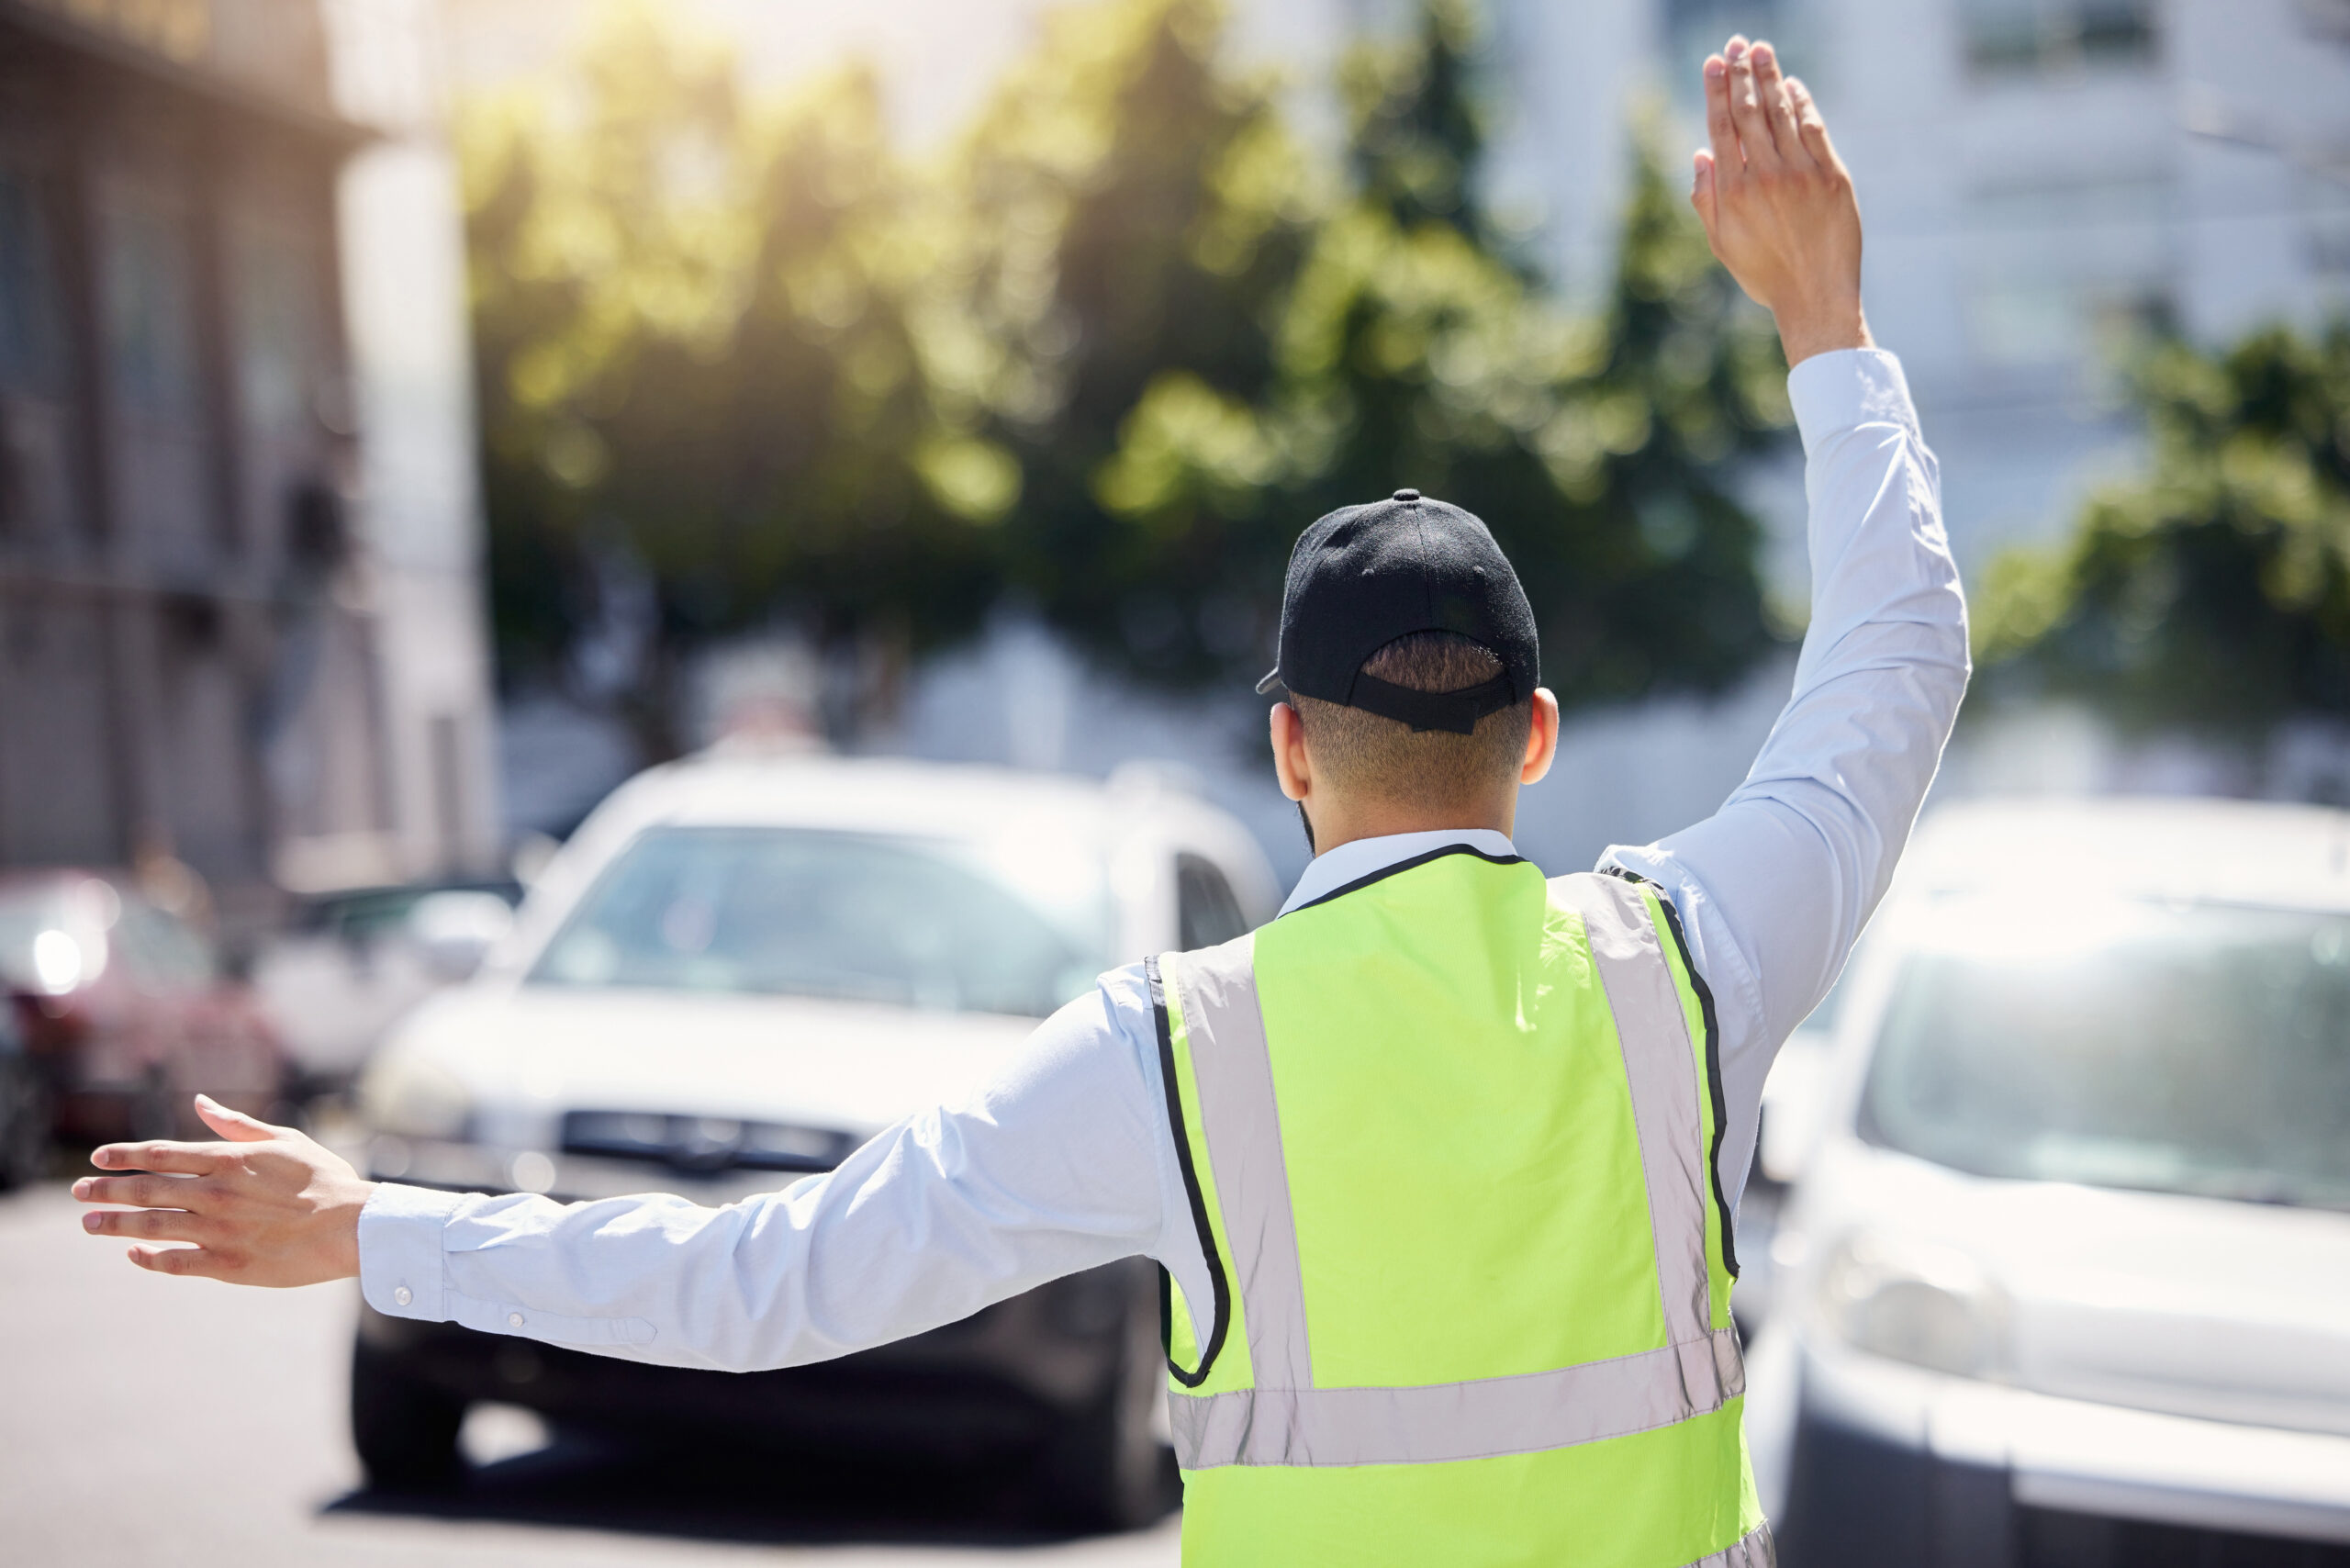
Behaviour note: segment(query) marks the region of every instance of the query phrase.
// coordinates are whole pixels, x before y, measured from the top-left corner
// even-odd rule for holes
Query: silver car
[[[1774,1242],[1778,1303],[1752,1353],[1747,1418],[1760,1483],[1792,1566],[1910,1563],[1988,1568],[2146,1563],[2331,1564],[2350,1562],[2350,815],[2324,810],[2202,801],[2102,801],[1966,806],[1930,820],[1845,981],[1834,1034],[1800,1137],[1778,1104],[1780,1161],[1800,1144],[1800,1178]]]
[[[896,761],[703,756],[641,775],[600,806],[531,890],[513,934],[472,982],[431,998],[397,1026],[360,1080],[373,1175],[435,1187],[587,1199],[658,1189],[718,1204],[826,1170],[873,1134],[1000,1067],[1046,1014],[1092,987],[1099,971],[1154,951],[1223,942],[1271,914],[1276,888],[1255,841],[1229,817],[1155,774],[1093,781]],[[353,1436],[372,1480],[386,1486],[427,1484],[455,1473],[458,1423],[475,1401],[520,1404],[560,1422],[639,1432],[716,1427],[791,1446],[923,1450],[952,1461],[1025,1455],[1060,1513],[1085,1523],[1137,1523],[1168,1502],[1158,1276],[1139,1258],[1060,1281],[907,1342],[821,1365],[746,1375],[651,1367],[364,1312],[353,1363]]]

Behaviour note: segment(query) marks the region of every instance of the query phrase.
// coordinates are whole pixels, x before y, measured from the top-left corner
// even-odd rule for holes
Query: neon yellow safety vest
[[[1183,1562],[1196,1566],[1763,1568],[1774,1561],[1740,1430],[1744,1371],[1728,1303],[1736,1266],[1714,1161],[1722,1120],[1710,1003],[1669,906],[1646,884],[1588,873],[1548,881],[1533,865],[1455,846],[1369,877],[1229,944],[1148,964],[1170,1120],[1215,1299],[1167,1304],[1172,1428],[1185,1483]]]

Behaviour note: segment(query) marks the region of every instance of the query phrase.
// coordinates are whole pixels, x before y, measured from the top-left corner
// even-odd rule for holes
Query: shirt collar
[[[1304,870],[1281,910],[1282,915],[1326,896],[1343,887],[1404,861],[1458,844],[1494,857],[1516,857],[1517,853],[1508,835],[1492,829],[1442,829],[1355,839],[1316,857]]]

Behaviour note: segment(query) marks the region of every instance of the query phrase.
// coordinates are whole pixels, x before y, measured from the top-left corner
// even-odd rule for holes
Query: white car
[[[709,756],[650,770],[614,792],[546,868],[476,980],[428,1000],[396,1028],[360,1081],[375,1177],[467,1191],[530,1191],[574,1200],[659,1189],[718,1204],[830,1169],[867,1137],[1002,1065],[1046,1013],[1091,988],[1099,972],[1151,952],[1223,942],[1270,916],[1278,894],[1261,852],[1237,822],[1156,774],[1127,771],[1108,783],[898,761]],[[959,1460],[1032,1450],[1057,1506],[1101,1523],[1132,1522],[1166,1505],[1156,1271],[1136,1260],[1060,1281],[916,1339],[823,1365],[741,1376],[649,1367],[365,1313],[354,1361],[353,1436],[373,1481],[420,1484],[455,1474],[457,1426],[472,1401],[519,1403],[563,1422],[632,1428],[721,1426],[822,1448],[912,1445]]]
[[[252,984],[281,1036],[290,1062],[306,1088],[314,1091],[347,1087],[370,1051],[397,1019],[431,992],[469,977],[486,951],[511,929],[511,909],[521,890],[507,880],[348,889],[302,899],[286,927],[265,943],[253,963]]]
[[[1761,1488],[1795,1568],[1897,1563],[2000,1568],[2112,1563],[2350,1563],[2350,814],[2319,809],[2206,801],[2095,801],[1955,807],[1929,821],[1850,972],[1805,1137],[1782,1116],[1776,1155],[1803,1169],[1774,1244],[1779,1298],[1751,1355],[1747,1419]]]

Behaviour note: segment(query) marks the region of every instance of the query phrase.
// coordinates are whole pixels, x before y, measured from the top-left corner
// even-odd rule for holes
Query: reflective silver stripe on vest
[[[1718,1408],[1744,1391],[1742,1364],[1734,1330],[1727,1328],[1701,1341],[1539,1372],[1446,1384],[1302,1390],[1262,1387],[1208,1395],[1173,1394],[1170,1411],[1178,1459],[1187,1471],[1228,1464],[1315,1466],[1439,1462],[1553,1450],[1668,1426]]]
[[[1312,1388],[1313,1382],[1299,1257],[1267,1043],[1254,980],[1253,935],[1182,957],[1173,969],[1210,1162],[1240,1301],[1255,1383],[1269,1387]]]
[[[1767,1522],[1762,1525],[1722,1551],[1711,1554],[1690,1564],[1687,1568],[1775,1568],[1775,1547]]]
[[[1592,951],[1619,1036],[1640,1148],[1652,1224],[1666,1336],[1671,1344],[1697,1339],[1712,1332],[1705,1223],[1709,1192],[1696,1058],[1683,1004],[1647,903],[1638,887],[1619,878],[1583,874],[1560,879],[1551,884],[1583,918]]]
[[[1661,1350],[1543,1372],[1448,1384],[1324,1389],[1314,1387],[1297,1244],[1250,937],[1163,962],[1181,1013],[1213,1176],[1249,1346],[1254,1387],[1212,1394],[1169,1392],[1176,1457],[1186,1471],[1233,1464],[1307,1466],[1436,1462],[1544,1450],[1650,1430],[1715,1411],[1745,1390],[1736,1328],[1712,1329],[1706,1239],[1708,1185],[1696,1057],[1674,980],[1640,890],[1624,879],[1583,874],[1551,883],[1582,915],[1623,1054],[1648,1195],[1668,1344]],[[1691,1568],[1769,1568],[1771,1545],[1764,1530]]]

